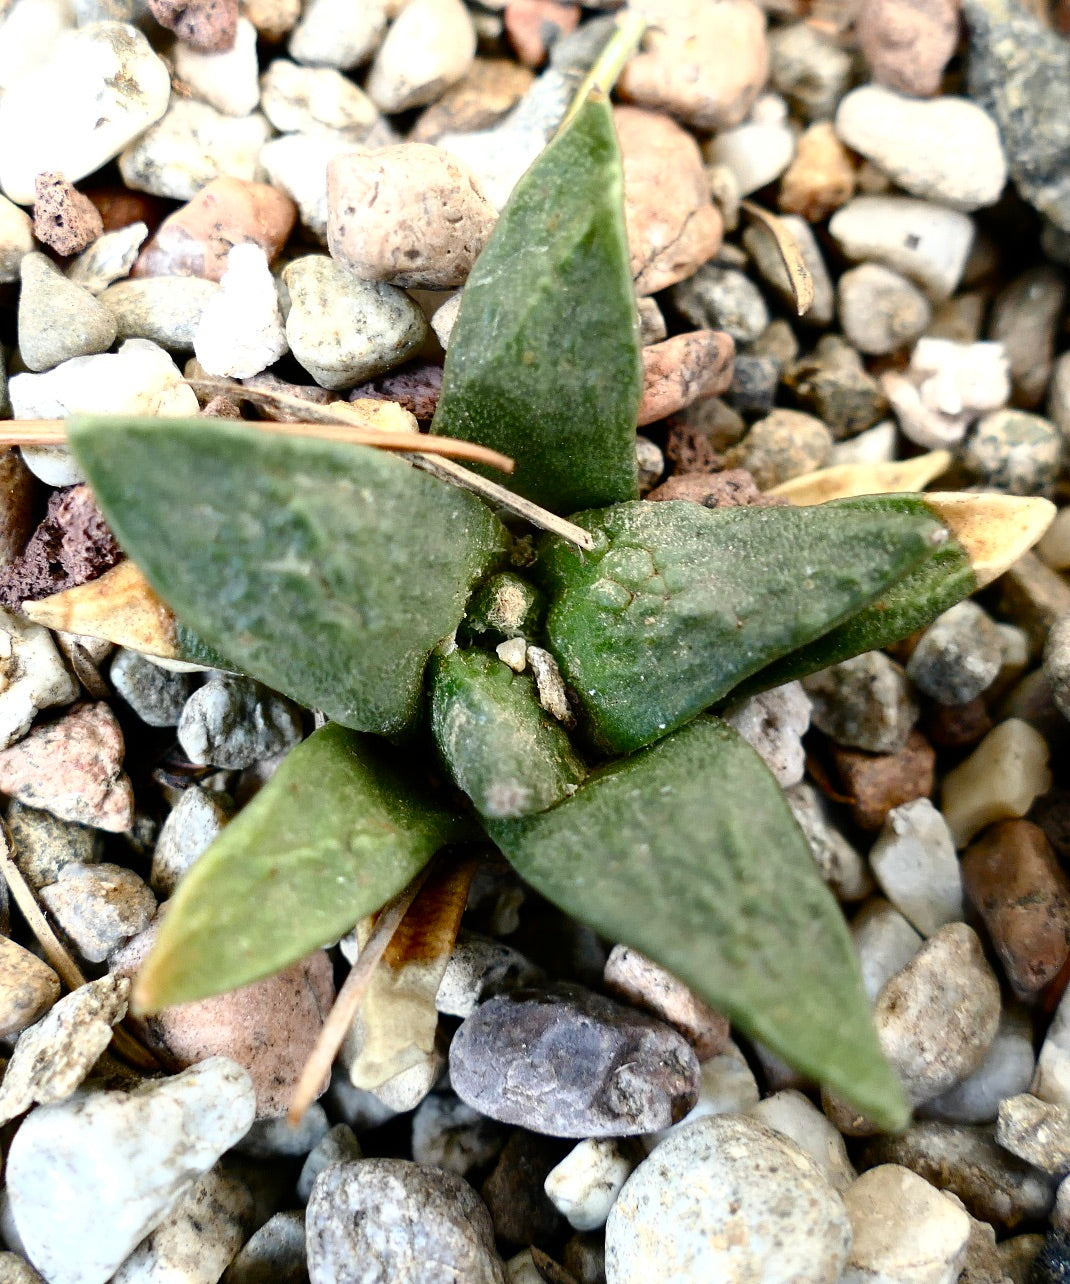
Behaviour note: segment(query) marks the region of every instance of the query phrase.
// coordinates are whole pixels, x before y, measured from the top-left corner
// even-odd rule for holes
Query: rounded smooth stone
[[[964,453],[964,463],[988,488],[1014,495],[1034,495],[1050,489],[1057,477],[1063,453],[1061,434],[1048,419],[1022,411],[1007,408],[995,411],[980,420],[974,433],[967,441]]]
[[[87,290],[65,278],[44,254],[32,253],[22,258],[18,321],[19,352],[27,369],[39,372],[52,368],[69,359],[105,352],[116,339],[117,323],[109,309]]]
[[[494,1246],[494,1232],[488,1209],[468,1183],[451,1173],[401,1159],[379,1158],[334,1165],[323,1172],[315,1182],[306,1212],[306,1235],[310,1284],[421,1284],[432,1279],[463,1281],[467,1284],[506,1284],[505,1267]]]
[[[311,255],[293,261],[283,271],[283,280],[291,298],[285,332],[293,355],[322,387],[347,388],[402,363],[423,343],[428,327],[419,306],[401,290],[386,283],[361,281],[351,270],[325,256]]]
[[[943,818],[928,798],[919,798],[891,810],[869,856],[870,864],[877,881],[889,899],[920,933],[929,936],[946,924],[963,919],[963,895],[961,874],[953,839]]]
[[[657,1148],[632,1175],[611,1209],[606,1230],[606,1284],[648,1284],[652,1280],[672,1280],[674,1284],[709,1284],[710,1280],[759,1281],[765,1284],[835,1284],[850,1250],[851,1234],[844,1202],[811,1158],[792,1141],[753,1119],[723,1114],[685,1127]]]
[[[928,327],[932,317],[931,308],[923,293],[911,282],[897,272],[876,263],[865,263],[844,273],[837,285],[838,308],[841,324],[848,339],[862,352],[872,355],[888,354],[913,341]]]
[[[364,0],[359,4],[353,4],[351,0],[310,0],[301,7],[301,19],[293,29],[289,45],[290,53],[298,63],[348,70],[366,61],[377,47],[386,28],[388,5],[385,0]]]
[[[365,86],[368,95],[383,113],[396,113],[433,102],[451,85],[463,78],[474,61],[477,39],[471,17],[461,0],[410,0],[392,24],[376,56]]]
[[[975,1072],[947,1091],[925,1103],[922,1112],[925,1116],[951,1123],[988,1123],[996,1118],[1000,1102],[1004,1099],[1027,1091],[1033,1078],[1036,1061],[1033,1045],[1033,1026],[1029,1013],[1025,1008],[1010,1006],[1003,1012],[997,1034],[984,1060]]]
[[[171,351],[192,352],[196,332],[207,305],[221,288],[216,282],[178,275],[121,280],[108,287],[99,297],[99,301],[113,314],[120,339],[137,338],[149,340]]]
[[[461,1100],[492,1118],[557,1137],[623,1136],[654,1132],[678,1122],[697,1101],[700,1063],[684,1037],[662,1022],[576,986],[560,986],[544,992],[520,991],[487,1000],[458,1029],[450,1050],[450,1083]]]
[[[966,212],[996,203],[1007,179],[1007,167],[996,123],[981,107],[963,98],[943,96],[928,101],[903,95],[877,85],[863,85],[847,94],[840,103],[836,116],[836,129],[843,142],[875,164],[900,187],[914,195]]]
[[[757,286],[741,271],[708,263],[690,277],[673,288],[672,299],[679,311],[698,328],[726,331],[738,345],[757,340],[770,322],[768,308]]]
[[[0,934],[0,1037],[8,1039],[38,1020],[51,1008],[60,995],[60,979],[47,964],[22,946]]]

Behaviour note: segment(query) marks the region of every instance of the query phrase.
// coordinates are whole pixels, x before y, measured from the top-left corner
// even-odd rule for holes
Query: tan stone
[[[263,39],[270,42],[278,42],[294,28],[301,12],[301,0],[241,0],[240,6],[241,14],[253,24]]]
[[[779,205],[781,212],[798,215],[810,222],[819,222],[849,201],[854,194],[856,183],[856,172],[847,150],[836,134],[832,121],[823,121],[809,127],[798,139],[795,157],[781,178]]]
[[[767,79],[769,62],[764,13],[752,0],[634,0],[629,8],[646,19],[649,26],[642,51],[629,62],[618,83],[621,96],[643,106],[666,110],[696,128],[711,130],[737,125],[743,119]]]
[[[679,1030],[693,1047],[700,1061],[705,1061],[725,1050],[729,1039],[729,1024],[727,1018],[711,1007],[675,976],[635,949],[617,944],[611,952],[604,969],[604,980],[608,991],[628,1003],[652,1013]]]
[[[921,97],[930,96],[938,92],[945,67],[956,49],[959,33],[961,0],[867,0],[859,6],[856,32],[861,50],[876,82],[909,95]]]
[[[694,139],[665,114],[624,106],[613,111],[622,156],[625,181],[625,210],[632,270],[638,295],[650,295],[689,277],[721,247],[724,220],[712,202],[699,148]]]
[[[725,391],[731,382],[735,348],[732,339],[722,331],[700,330],[682,334],[642,349],[644,386],[637,421],[638,427],[657,421],[691,404],[700,398],[716,396]]]
[[[270,261],[279,253],[295,222],[297,211],[293,201],[276,187],[225,176],[210,181],[188,202],[163,222],[155,234],[143,248],[131,272],[132,277],[161,276],[194,276],[218,282],[224,273],[230,248],[234,245],[248,243],[261,246]]]
[[[0,935],[0,1037],[7,1039],[21,1031],[41,1018],[60,997],[60,980],[49,966],[36,956],[5,936]]]
[[[365,86],[367,92],[383,113],[397,113],[434,102],[448,87],[461,79],[470,69],[475,55],[477,39],[471,16],[461,0],[410,0],[392,24],[376,56]]]
[[[467,74],[421,114],[409,135],[409,142],[433,142],[444,134],[452,132],[471,132],[490,128],[511,110],[529,89],[534,80],[534,72],[512,60],[477,58]]]

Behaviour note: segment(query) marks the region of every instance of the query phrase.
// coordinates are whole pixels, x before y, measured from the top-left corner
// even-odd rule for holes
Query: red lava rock
[[[860,48],[876,82],[904,93],[919,96],[930,96],[938,93],[944,70],[958,43],[961,0],[866,0],[859,8],[856,30]]]
[[[0,753],[0,791],[31,807],[47,811],[56,816],[112,832],[128,831],[134,822],[134,798],[130,780],[121,769],[124,747],[122,731],[107,703],[77,705],[62,719],[35,727],[20,741]]]
[[[45,171],[35,176],[34,236],[62,256],[70,256],[81,252],[103,233],[103,222],[100,212],[88,197],[78,192],[60,173]]]
[[[408,136],[410,142],[433,142],[446,132],[472,132],[489,128],[502,119],[517,103],[533,83],[534,76],[531,70],[509,59],[493,59],[477,58],[463,79],[450,87],[438,100],[423,111]]]
[[[88,486],[83,484],[51,493],[45,516],[18,557],[0,569],[0,605],[15,609],[23,600],[40,598],[96,578],[122,561],[122,553],[95,502]]]
[[[239,10],[238,0],[148,0],[149,8],[157,22],[175,33],[181,41],[202,52],[222,52],[231,50],[235,43]]]
[[[553,44],[576,29],[580,16],[580,8],[578,4],[560,3],[556,0],[509,0],[503,15],[506,35],[522,63],[533,68],[539,67],[544,63]]]
[[[725,391],[731,383],[735,352],[735,346],[730,336],[721,331],[699,330],[679,335],[642,349],[643,371],[643,393],[636,423],[641,426],[660,420],[702,398],[716,396]]]
[[[745,469],[737,468],[715,473],[696,472],[673,475],[646,496],[648,501],[690,500],[709,508],[752,506],[783,506],[788,502],[778,497],[766,495],[760,491],[751,473]]]
[[[978,744],[992,728],[994,724],[983,698],[979,696],[969,702],[958,705],[942,705],[932,702],[926,712],[925,724],[928,737],[933,744],[942,748],[968,748]]]
[[[624,200],[632,270],[637,294],[650,295],[690,276],[719,250],[723,235],[723,218],[712,202],[700,151],[695,139],[665,114],[629,107],[617,107],[613,113],[622,155],[625,187]]]
[[[157,227],[171,207],[170,203],[149,194],[118,187],[106,187],[87,190],[86,194],[100,213],[105,233],[120,230],[136,222],[144,222],[150,232]]]
[[[293,227],[297,213],[294,201],[273,186],[222,176],[212,180],[187,203],[168,217],[141,251],[131,273],[133,277],[160,276],[193,276],[219,282],[225,270],[230,248],[236,244],[257,244],[264,250],[269,262],[277,256]]]
[[[351,401],[367,398],[379,400],[397,402],[421,421],[431,420],[437,406],[441,391],[442,367],[433,363],[418,361],[386,374],[353,389],[347,397]]]
[[[335,995],[331,961],[325,951],[319,949],[277,974],[231,992],[174,1006],[139,1022],[150,1048],[173,1069],[184,1069],[214,1055],[227,1056],[247,1069],[256,1090],[258,1120],[285,1115],[302,1069],[311,1052]],[[132,977],[145,959],[158,931],[158,920],[112,956],[112,971]],[[325,1091],[330,1077],[325,1078],[318,1095]]]
[[[1060,867],[1043,830],[1028,821],[1015,819],[995,824],[967,848],[961,863],[964,889],[981,915],[1010,982],[1019,996],[1028,999],[1057,975],[1070,955],[1070,881]]]
[[[832,751],[845,793],[851,798],[854,822],[863,830],[874,831],[880,829],[889,810],[917,798],[931,796],[934,785],[935,751],[922,734],[916,728],[911,733],[903,749],[894,754],[875,754],[835,745]]]

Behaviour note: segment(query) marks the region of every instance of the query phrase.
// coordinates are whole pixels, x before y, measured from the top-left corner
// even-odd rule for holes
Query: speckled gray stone
[[[142,721],[153,727],[177,726],[184,705],[196,686],[196,680],[192,674],[163,669],[136,652],[120,649],[111,662],[109,676],[116,691],[134,711]]]
[[[324,1169],[335,1163],[349,1163],[362,1158],[362,1151],[359,1143],[351,1128],[344,1122],[333,1126],[317,1143],[306,1157],[297,1181],[297,1197],[303,1203],[308,1200],[315,1180]]]
[[[286,322],[286,335],[294,357],[324,388],[347,388],[400,364],[420,346],[429,330],[421,309],[404,291],[386,283],[361,281],[351,270],[325,256],[311,255],[292,261],[283,271],[283,279],[291,300]]]
[[[238,770],[293,747],[302,737],[301,711],[292,702],[251,680],[217,674],[193,693],[183,709],[178,725],[178,740],[191,762]]]
[[[1045,494],[1055,482],[1062,456],[1062,440],[1057,428],[1047,419],[1020,410],[1002,409],[986,415],[979,421],[973,434],[967,440],[963,456],[964,463],[987,488],[1015,495]]]
[[[495,1119],[558,1137],[621,1136],[652,1132],[677,1122],[695,1104],[700,1066],[688,1042],[670,1026],[576,986],[561,986],[541,992],[520,991],[487,1000],[458,1029],[449,1051],[452,1089],[468,1104]]]
[[[132,870],[110,863],[87,865],[72,863],[63,866],[56,882],[42,889],[40,893],[41,900],[82,956],[92,962],[103,962],[111,952],[148,926],[156,909],[156,899],[148,885]]]
[[[707,263],[692,276],[672,288],[671,295],[675,306],[696,328],[726,331],[739,345],[757,340],[769,322],[769,312],[761,293],[750,279],[740,271]]]
[[[495,1248],[493,1227],[485,1205],[468,1184],[454,1174],[401,1159],[379,1158],[332,1166],[317,1178],[305,1215],[310,1284],[388,1284],[428,1279],[431,1262],[437,1279],[453,1279],[470,1284],[506,1284],[505,1268]]]
[[[291,1210],[275,1214],[251,1236],[231,1263],[222,1278],[222,1284],[308,1284],[305,1233],[305,1218],[303,1210]]]
[[[862,855],[836,826],[829,814],[829,808],[819,791],[804,780],[785,791],[785,797],[808,842],[815,862],[822,877],[842,902],[858,901],[873,889],[873,881]]]
[[[882,651],[869,651],[803,679],[803,686],[812,703],[812,723],[838,743],[876,753],[895,753],[903,748],[918,717],[919,711],[904,670]]]
[[[6,820],[11,837],[15,861],[21,873],[35,890],[55,882],[64,866],[71,863],[91,864],[100,859],[102,844],[100,831],[88,826],[65,820],[13,800],[8,807]]]
[[[1027,1092],[1000,1102],[995,1138],[1002,1147],[1042,1171],[1061,1178],[1070,1172],[1070,1108],[1043,1101]]]
[[[739,445],[731,448],[724,457],[727,468],[743,467],[750,471],[760,489],[768,489],[792,478],[815,471],[826,464],[832,449],[833,439],[828,427],[819,419],[799,411],[777,408],[756,422]]]
[[[452,1093],[432,1093],[417,1107],[412,1122],[412,1156],[417,1162],[444,1169],[464,1178],[474,1169],[487,1167],[501,1151],[508,1135],[507,1129],[469,1106]]]
[[[150,881],[153,890],[161,897],[166,897],[172,892],[183,874],[217,837],[234,812],[235,806],[229,795],[192,786],[185,791],[162,825],[153,854]]]
[[[464,1018],[472,1015],[481,1001],[494,994],[535,983],[541,977],[541,971],[522,954],[504,942],[462,929],[458,937],[436,994],[436,1006],[439,1012]]]
[[[800,682],[790,682],[731,705],[723,716],[751,745],[774,774],[779,784],[786,789],[802,781],[805,765],[805,754],[802,738],[809,728],[811,717],[811,703]]]
[[[1003,650],[1000,635],[994,622],[984,609],[970,599],[952,607],[941,615],[926,629],[907,662],[906,672],[917,687],[939,703],[947,705],[965,704],[985,691],[996,679],[1002,666]]]
[[[610,1211],[606,1232],[606,1284],[647,1284],[651,1281],[761,1280],[769,1284],[835,1284],[846,1261],[852,1237],[844,1203],[811,1158],[792,1141],[754,1119],[723,1114],[685,1127],[656,1149],[631,1176]]]
[[[86,289],[66,279],[43,253],[29,253],[22,258],[18,316],[18,339],[20,355],[27,368],[37,372],[49,369],[68,359],[105,352],[115,340],[117,333],[116,321],[108,308]]]
[[[176,276],[157,276],[118,281],[99,294],[99,301],[113,314],[119,339],[142,338],[150,340],[171,352],[192,352],[195,334],[207,304],[220,290],[216,282],[194,277]]]
[[[924,294],[904,276],[880,264],[864,263],[843,273],[837,285],[837,299],[840,322],[847,337],[859,351],[872,355],[890,354],[912,342],[927,329],[932,317],[931,308]]]

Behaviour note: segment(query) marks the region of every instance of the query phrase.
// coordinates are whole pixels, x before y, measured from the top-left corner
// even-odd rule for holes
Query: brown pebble
[[[175,33],[179,40],[202,52],[225,52],[233,48],[236,38],[239,9],[238,0],[148,0],[149,9],[159,24]]]
[[[937,94],[944,70],[957,45],[959,33],[960,0],[867,0],[859,6],[856,30],[859,45],[876,83],[909,95],[925,97]]]
[[[1070,881],[1062,870],[1042,829],[1028,821],[1010,819],[991,826],[965,850],[961,866],[965,891],[982,916],[1007,977],[1020,998],[1032,997],[1057,975],[1070,954]]]
[[[18,557],[0,569],[0,605],[15,609],[25,600],[39,598],[93,580],[122,560],[122,553],[95,502],[88,486],[83,484],[51,493],[46,514]]]
[[[969,748],[979,743],[994,725],[992,718],[982,697],[977,697],[961,705],[942,705],[931,701],[925,713],[925,727],[929,740],[939,748]]]
[[[534,1244],[554,1245],[565,1227],[564,1219],[544,1191],[544,1183],[549,1173],[572,1148],[569,1142],[518,1130],[513,1132],[494,1168],[479,1190],[490,1212],[496,1237],[511,1249]]]
[[[638,295],[650,295],[689,277],[720,249],[723,233],[723,218],[712,202],[699,148],[693,137],[665,114],[629,107],[617,107],[613,115],[622,155],[625,211],[632,270]]]
[[[0,1037],[7,1040],[38,1020],[50,1009],[60,996],[60,981],[55,972],[38,957],[4,935],[0,935]]]
[[[781,212],[798,215],[809,222],[819,222],[848,202],[855,192],[856,172],[847,149],[837,136],[832,121],[823,121],[810,126],[798,139],[795,156],[781,178],[778,204]]]
[[[642,426],[659,420],[682,409],[700,398],[717,396],[727,390],[731,383],[736,346],[730,336],[720,331],[700,330],[684,333],[642,349],[643,371],[643,392],[636,424]]]
[[[580,8],[578,4],[562,3],[557,0],[508,0],[503,15],[505,32],[521,63],[534,69],[543,65],[553,44],[576,29],[580,16]]]
[[[347,395],[350,402],[366,398],[398,403],[421,421],[429,421],[435,412],[441,392],[442,376],[442,367],[431,362],[415,361],[355,388]]]
[[[210,397],[199,412],[199,417],[212,418],[221,418],[231,420],[238,420],[242,418],[240,406],[234,399],[221,395]]]
[[[58,817],[113,832],[129,831],[134,822],[134,799],[130,780],[121,769],[124,747],[121,729],[109,707],[102,703],[75,705],[67,715],[55,721],[36,726],[20,741],[0,753],[0,791],[28,806],[45,810]]]
[[[274,975],[234,991],[171,1007],[139,1022],[149,1047],[176,1071],[215,1055],[227,1056],[248,1070],[257,1094],[257,1119],[274,1118],[286,1113],[300,1072],[312,1049],[335,995],[332,966],[326,951],[318,950]],[[137,972],[155,939],[158,925],[154,924],[127,943],[112,959],[112,971],[131,977]],[[327,1089],[326,1078],[317,1096]]]
[[[100,212],[88,197],[79,192],[60,173],[45,171],[35,177],[35,200],[33,210],[34,234],[37,239],[63,256],[78,254],[103,233],[103,222]]]
[[[727,448],[738,443],[746,431],[746,423],[736,410],[718,397],[708,397],[694,403],[669,420],[666,436],[665,456],[673,465],[673,473],[716,471],[723,467],[722,454]]]
[[[315,385],[301,385],[291,383],[267,372],[256,375],[242,380],[243,387],[276,394],[317,405],[325,406],[338,399],[338,393]],[[284,404],[258,403],[257,407],[261,417],[278,422],[300,422],[308,417],[297,407],[290,408]],[[186,377],[190,374],[187,368]]]
[[[690,500],[709,508],[753,506],[783,506],[788,502],[780,498],[763,494],[759,489],[752,474],[740,467],[715,473],[690,473],[673,475],[646,496],[648,501]]]
[[[6,567],[22,552],[34,528],[34,511],[37,486],[37,480],[23,462],[20,454],[14,449],[0,450],[0,567]]]
[[[132,277],[161,276],[192,276],[219,282],[225,270],[230,247],[237,244],[254,244],[261,247],[270,262],[277,256],[294,226],[297,211],[293,201],[275,187],[222,175],[208,183],[189,201],[164,220],[154,235],[142,249],[131,272]]]
[[[490,128],[501,120],[519,101],[531,86],[535,77],[531,70],[509,59],[477,58],[468,73],[421,113],[408,137],[413,142],[434,142],[444,134],[452,132],[468,133]]]
[[[681,1032],[694,1049],[700,1061],[706,1061],[725,1050],[729,1037],[729,1024],[727,1018],[714,1009],[672,974],[638,951],[625,945],[616,944],[611,952],[604,968],[604,983],[609,992],[630,1004],[643,1009],[662,1019]]]
[[[916,728],[911,733],[903,749],[894,754],[873,754],[836,745],[832,750],[843,788],[852,803],[853,818],[860,828],[871,832],[881,828],[889,811],[916,798],[931,796],[934,785],[935,751],[922,734]]]
[[[120,187],[101,187],[87,190],[86,194],[100,213],[105,233],[119,230],[138,222],[144,222],[151,233],[156,228],[171,208],[171,203],[152,195]]]

